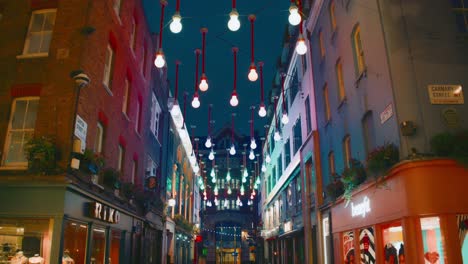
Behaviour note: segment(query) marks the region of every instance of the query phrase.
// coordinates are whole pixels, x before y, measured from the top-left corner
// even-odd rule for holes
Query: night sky
[[[260,119],[257,112],[260,101],[260,78],[255,82],[248,81],[247,76],[250,63],[250,22],[248,18],[248,14],[255,14],[255,60],[264,62],[264,74],[265,102],[271,88],[276,61],[281,52],[283,35],[287,21],[290,1],[284,0],[241,0],[236,3],[238,11],[240,15],[241,27],[237,32],[231,32],[227,27],[227,23],[232,6],[232,0],[219,1],[197,0],[181,0],[182,31],[177,34],[170,32],[169,24],[174,13],[176,4],[176,0],[169,0],[165,10],[163,37],[163,48],[166,58],[168,70],[168,77],[174,94],[175,74],[175,61],[179,59],[182,63],[179,69],[179,103],[183,108],[183,92],[188,91],[186,125],[195,125],[194,135],[205,136],[207,132],[208,118],[208,105],[213,104],[213,118],[215,122],[212,132],[216,131],[231,120],[231,113],[236,113],[235,123],[237,131],[249,135],[250,105],[256,105],[254,126],[262,134],[267,117]],[[195,57],[194,50],[202,47],[202,35],[199,30],[203,27],[208,27],[206,38],[206,73],[209,83],[209,90],[205,92],[199,92],[201,104],[200,108],[194,109],[191,105],[195,82]],[[159,23],[161,10],[159,0],[143,0],[147,14],[149,16],[151,32],[159,33]],[[233,87],[233,63],[232,46],[239,47],[237,70],[237,88],[239,104],[236,108],[230,106],[229,101]],[[199,73],[201,74],[201,54]]]

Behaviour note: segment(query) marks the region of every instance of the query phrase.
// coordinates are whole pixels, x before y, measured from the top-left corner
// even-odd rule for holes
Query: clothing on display
[[[398,252],[396,248],[390,243],[388,243],[385,247],[384,251],[385,257],[385,264],[398,264]]]
[[[10,263],[13,264],[28,264],[28,258],[25,256],[24,255],[23,251],[18,251],[12,259],[11,259]]]
[[[62,258],[62,264],[73,264],[76,262],[73,260],[74,259],[70,257],[69,252],[68,250],[65,250]]]
[[[29,258],[29,264],[43,264],[44,262],[44,258],[42,258],[39,254],[35,254],[33,257]]]

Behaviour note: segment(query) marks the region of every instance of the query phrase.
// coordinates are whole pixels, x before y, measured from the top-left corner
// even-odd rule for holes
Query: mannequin
[[[43,264],[44,262],[44,258],[42,258],[39,254],[35,254],[33,257],[29,258],[29,264]]]
[[[23,251],[17,251],[14,257],[11,259],[10,263],[13,264],[28,264],[28,258],[25,256],[24,255]]]
[[[72,264],[76,263],[74,262],[73,258],[70,257],[69,253],[70,253],[68,249],[66,249],[63,254],[62,260],[62,264]]]

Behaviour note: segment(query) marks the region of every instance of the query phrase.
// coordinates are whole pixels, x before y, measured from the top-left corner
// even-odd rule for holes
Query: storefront
[[[468,246],[466,241],[468,212],[468,203],[466,187],[468,183],[468,170],[452,161],[438,159],[436,160],[410,161],[401,163],[391,170],[384,181],[376,183],[374,181],[363,186],[353,194],[352,200],[348,203],[342,199],[332,206],[332,227],[335,261],[342,263],[435,263],[439,264],[454,263],[467,263],[466,255]]]

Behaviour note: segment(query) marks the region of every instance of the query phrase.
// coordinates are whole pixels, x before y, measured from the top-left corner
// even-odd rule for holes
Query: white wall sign
[[[120,219],[120,212],[117,210],[97,202],[93,202],[89,203],[89,216],[106,222],[113,223],[119,223]]]
[[[354,202],[351,202],[351,213],[352,217],[360,216],[365,217],[367,213],[369,213],[371,212],[370,201],[368,197],[366,195],[361,203],[354,204]]]
[[[81,141],[81,149],[83,152],[86,146],[87,127],[87,123],[78,115],[76,115],[75,129],[74,133],[76,137],[78,137]]]
[[[289,222],[284,223],[284,230],[285,234],[286,232],[290,232],[292,229],[292,225],[291,221],[287,221]]]
[[[464,100],[463,93],[461,85],[428,85],[428,91],[431,104],[464,104]]]
[[[389,119],[393,116],[393,107],[391,102],[380,114],[381,125],[382,124],[383,124]]]

